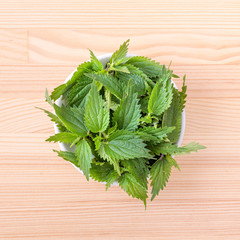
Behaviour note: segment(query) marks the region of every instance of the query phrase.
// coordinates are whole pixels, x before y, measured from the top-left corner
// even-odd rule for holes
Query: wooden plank
[[[56,87],[64,82],[65,78],[78,66],[76,65],[58,66],[54,65],[50,66],[42,65],[20,65],[22,66],[14,65],[8,66],[0,66],[1,97],[11,98],[26,98],[24,99],[40,98],[44,99],[45,89],[48,88],[50,92]]]
[[[136,29],[119,31],[115,32],[109,31],[95,32],[95,30],[49,29],[34,29],[29,31],[29,59],[30,63],[51,64],[75,64],[82,59],[87,60],[89,57],[88,47],[98,55],[108,52],[112,52],[116,50],[122,42],[129,38],[131,39],[129,51],[134,54],[148,56],[153,58],[160,62],[168,65],[171,60],[174,65],[223,64],[240,64],[240,34],[236,35],[230,34],[210,34],[206,32],[196,34],[191,32],[186,32],[182,30],[156,30],[140,31]]]
[[[28,0],[23,1],[17,0],[2,0],[0,4],[0,27],[18,27],[24,26],[30,28],[82,28],[86,29],[93,28],[100,28],[104,29],[111,28],[134,28],[148,29],[149,25],[153,28],[176,29],[180,28],[185,29],[202,29],[209,28],[214,29],[219,28],[223,29],[238,28],[240,23],[239,10],[240,6],[238,1],[233,0],[213,1],[196,1],[186,0],[182,3],[177,0],[171,0],[166,2],[150,0],[146,5],[146,0],[132,1],[114,1],[110,3],[106,0],[101,1],[97,0],[83,1],[51,0],[36,1]]]
[[[23,65],[19,66],[15,65],[11,66],[0,66],[1,98],[21,98],[30,99],[34,98],[43,99],[45,88],[51,91],[60,84],[63,83],[66,78],[77,66],[75,62],[75,65],[43,65],[39,64]],[[240,98],[240,65],[180,65],[173,65],[172,68],[176,74],[182,77],[187,74],[188,95],[188,99],[203,98]],[[174,79],[178,87],[181,87],[182,79]],[[80,59],[77,63],[81,62],[85,59]]]
[[[21,29],[0,29],[0,63],[1,65],[12,64],[27,63],[28,61],[28,34],[27,30]]]

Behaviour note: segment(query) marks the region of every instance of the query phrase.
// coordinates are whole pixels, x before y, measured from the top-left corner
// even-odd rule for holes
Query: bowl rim
[[[184,136],[186,119],[185,107],[182,112],[181,126],[181,130],[179,138],[176,144],[180,147]],[[98,56],[97,57],[100,62],[104,64],[110,59],[113,53],[108,53]],[[58,142],[59,146],[61,151],[71,151],[71,149],[65,144],[61,142]],[[75,71],[76,73],[77,69],[74,69],[68,76],[65,80],[64,83],[68,82],[72,77]],[[55,101],[55,103],[58,107],[59,106],[63,103],[62,98],[62,96]],[[54,124],[54,128],[55,134],[60,133],[60,131],[55,122]],[[72,163],[71,163],[77,170],[83,174],[82,170],[81,170],[76,166]],[[112,185],[113,186],[119,186],[119,183],[116,181],[114,181]],[[172,79],[172,82],[175,88],[178,89],[174,81]],[[136,55],[129,53],[126,55],[131,57]],[[105,182],[99,182],[105,184],[107,183]],[[90,176],[89,179],[92,179]],[[73,146],[72,150],[74,148]],[[55,110],[54,113],[55,115]]]

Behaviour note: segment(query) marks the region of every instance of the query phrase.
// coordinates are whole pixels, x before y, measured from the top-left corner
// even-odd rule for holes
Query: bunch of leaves
[[[120,47],[112,56],[107,64],[103,65],[90,49],[91,60],[83,63],[78,67],[69,81],[55,88],[51,95],[46,90],[46,101],[54,108],[55,114],[45,110],[47,114],[57,125],[60,132],[50,137],[45,141],[61,142],[69,145],[71,151],[56,151],[59,156],[80,168],[87,179],[92,178],[97,181],[106,183],[106,188],[110,187],[113,182],[117,181],[122,189],[129,195],[142,200],[146,207],[146,200],[148,196],[148,179],[150,175],[152,201],[166,185],[170,176],[172,167],[180,169],[173,155],[181,155],[205,148],[194,142],[182,147],[176,145],[181,132],[182,120],[182,112],[185,106],[186,98],[186,88],[184,76],[182,89],[178,90],[174,86],[171,78],[177,78],[170,69],[146,57],[140,56],[127,56],[129,39],[120,46]],[[55,102],[60,98],[62,105]]]

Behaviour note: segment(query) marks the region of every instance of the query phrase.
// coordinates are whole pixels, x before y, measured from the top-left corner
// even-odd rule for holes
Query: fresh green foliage
[[[62,151],[52,150],[57,153],[59,157],[62,157],[63,159],[72,163],[76,166],[78,167],[78,164],[76,156],[73,152],[63,151]]]
[[[119,179],[118,181],[120,186],[128,195],[133,197],[136,198],[141,199],[144,203],[145,207],[146,205],[146,200],[148,197],[147,193],[147,189],[141,184],[137,181],[137,180],[132,174],[128,173],[124,173]]]
[[[53,105],[52,101],[48,93],[48,91],[46,88],[45,93],[45,101],[48,102],[52,107]]]
[[[130,73],[129,69],[125,66],[117,66],[109,68],[109,70],[116,71],[117,72],[128,73],[129,74]]]
[[[89,174],[92,160],[92,156],[91,149],[87,141],[83,139],[77,143],[76,148],[76,155],[78,163],[79,168],[82,170],[88,181],[89,179]]]
[[[138,93],[138,96],[143,95],[146,93],[146,85],[144,77],[140,75],[133,73],[118,73],[118,78],[125,82],[126,86],[130,80],[131,81],[133,82],[135,91]]]
[[[141,116],[140,112],[141,112],[138,98],[137,97],[137,93],[134,92],[134,86],[129,82],[130,83],[127,89],[126,93],[121,100],[119,106],[116,110],[113,115],[113,122],[117,124],[118,129],[125,129],[129,131],[133,131],[137,128],[139,124],[139,120]]]
[[[86,103],[85,114],[85,121],[86,125],[90,131],[94,132],[92,133],[104,132],[108,126],[109,122],[109,111],[107,107],[107,103],[103,100],[99,93],[98,92],[96,83],[92,83],[91,89]]]
[[[61,85],[54,89],[54,90],[50,96],[52,100],[56,100],[55,101],[63,95],[69,92],[74,85],[80,80],[84,73],[91,71],[92,67],[92,66],[91,62],[85,62],[81,64],[73,74],[73,75],[69,81],[68,82]]]
[[[70,144],[74,142],[78,137],[78,135],[76,134],[74,134],[70,132],[61,132],[52,136],[47,139],[46,140],[46,141],[53,142],[64,142],[62,143]]]
[[[185,84],[185,75],[182,88],[182,90],[180,93],[177,89],[173,88],[172,90],[173,94],[172,102],[169,108],[165,111],[163,115],[162,126],[169,126],[167,127],[175,126],[175,130],[168,135],[169,140],[174,143],[178,141],[181,132],[182,118],[182,112],[185,106],[186,98],[186,92],[187,88]]]
[[[127,56],[129,41],[130,41],[129,39],[123,43],[117,51],[115,51],[110,59],[110,64],[114,65],[112,64],[118,65],[126,61],[127,60],[129,59],[127,57],[126,59],[126,54]]]
[[[54,109],[56,114],[63,123],[66,128],[70,131],[77,134],[82,137],[86,136],[88,131],[86,127],[84,121],[83,116],[82,114],[73,112],[71,109],[64,107],[65,106],[60,107],[55,104],[54,105]]]
[[[90,51],[90,55],[91,59],[92,69],[95,71],[99,71],[103,70],[103,66],[102,64],[97,58],[91,50],[88,51]]]
[[[119,176],[119,175],[114,169],[112,165],[107,162],[93,162],[91,165],[90,172],[90,176],[95,180],[99,182],[106,182],[106,189],[108,189],[111,185]]]
[[[121,99],[123,95],[124,88],[124,84],[123,83],[119,81],[111,75],[107,74],[97,73],[91,73],[85,75],[100,83],[108,90],[118,98]]]
[[[157,145],[152,145],[148,147],[153,151],[151,152],[153,152],[158,155],[162,154],[167,155],[165,154],[180,155],[189,154],[194,151],[195,152],[196,152],[201,149],[205,149],[205,146],[199,145],[198,143],[194,142],[192,142],[182,147],[178,147],[177,145],[171,143],[165,142],[164,142]]]
[[[179,170],[180,172],[180,168],[176,160],[170,155],[166,155],[166,158],[171,166],[173,166]]]
[[[107,160],[112,166],[113,164],[114,170],[119,174],[117,175],[121,175],[121,171],[119,163],[119,160],[115,158],[113,154],[114,154],[114,152],[109,150],[109,147],[106,147],[104,143],[103,145],[100,141],[98,144],[98,146],[95,142],[97,152],[102,159]]]
[[[159,194],[160,188],[162,191],[168,181],[171,171],[171,166],[167,159],[165,157],[161,158],[160,156],[160,159],[155,162],[152,167],[150,171],[150,177],[152,189],[152,196],[151,200],[152,200]]]
[[[88,94],[91,88],[91,85],[93,81],[92,79],[85,76],[84,76],[80,79],[82,80],[78,82],[69,90],[68,99],[68,105],[73,106],[73,105],[77,106],[81,106],[85,104]]]
[[[170,80],[167,80],[169,81],[163,83],[160,81],[158,81],[152,91],[148,104],[148,110],[150,114],[158,115],[158,116],[162,114],[164,111],[168,109],[171,103],[172,99],[172,85]]]
[[[145,141],[148,142],[150,141],[154,143],[154,144],[159,143],[165,139],[163,138],[166,138],[168,134],[172,132],[175,128],[176,127],[169,127],[157,128],[150,126],[148,127],[144,127],[140,129],[138,133],[140,137],[141,138]]]
[[[138,68],[142,71],[149,77],[156,77],[161,76],[162,68],[162,66],[158,63],[153,60],[150,59],[146,57],[139,56],[135,56],[128,60],[127,63],[132,65]]]
[[[62,121],[58,118],[58,116],[44,109],[37,107],[36,108],[41,110],[45,112],[47,115],[47,116],[51,118],[51,121],[55,122],[56,124],[63,125]]]
[[[133,175],[140,184],[141,184],[147,189],[148,180],[147,179],[149,174],[149,170],[147,166],[147,160],[144,158],[134,158],[136,159],[125,160],[127,161],[122,161],[123,166],[127,169],[127,171]]]
[[[145,148],[146,145],[139,136],[133,133],[129,132],[125,130],[117,130],[112,134],[108,137],[107,142],[102,142],[102,146],[101,146],[104,150],[104,154],[100,153],[102,158],[105,159],[127,160],[128,159],[143,157],[144,158],[149,158],[153,157],[149,154],[149,150]]]
[[[183,91],[179,92],[181,102],[182,110],[184,109],[186,101],[187,93],[186,95],[187,87],[185,84],[186,79],[186,75],[184,75],[183,80],[182,90]]]
[[[70,80],[54,89],[50,96],[46,90],[45,95],[46,101],[54,109],[54,113],[41,108],[55,124],[60,132],[50,137],[45,141],[54,142],[62,142],[70,147],[69,151],[54,151],[65,160],[70,162],[82,171],[87,179],[91,178],[99,182],[104,182],[107,190],[114,183],[118,182],[121,188],[130,196],[142,200],[145,205],[148,194],[148,181],[150,177],[152,201],[166,185],[169,179],[172,167],[181,170],[173,155],[181,155],[200,150],[206,148],[194,142],[181,147],[177,145],[182,126],[182,114],[186,101],[186,92],[187,88],[184,75],[182,90],[176,89],[171,78],[180,78],[170,69],[171,63],[168,67],[143,56],[137,56],[131,57],[127,55],[129,40],[126,40],[104,66],[90,49],[90,61],[82,63],[73,74]]]

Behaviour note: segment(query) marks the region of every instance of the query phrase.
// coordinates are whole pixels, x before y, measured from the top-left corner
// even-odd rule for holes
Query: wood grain
[[[53,0],[49,1],[25,0],[0,0],[0,7],[0,239],[73,240],[82,239],[111,240],[116,239],[157,240],[240,240],[240,234],[240,120],[240,2],[236,0],[211,1],[179,0],[162,1],[126,0],[121,1],[93,0]],[[166,65],[172,60],[172,69],[182,78],[174,80],[180,88],[183,75],[187,73],[188,99],[186,110],[186,129],[183,145],[194,140],[206,145],[207,149],[186,156],[176,157],[181,167],[181,173],[174,169],[167,187],[153,203],[148,200],[147,212],[139,201],[130,198],[117,187],[112,187],[106,193],[104,185],[90,180],[89,182],[68,163],[56,156],[52,149],[59,149],[58,145],[46,143],[45,139],[53,133],[53,125],[45,114],[33,106],[51,109],[44,101],[45,87],[51,91],[65,79],[79,63],[89,59],[88,47],[98,55],[113,51],[127,38],[131,39],[130,52],[151,57]]]
[[[0,29],[0,64],[14,64],[27,63],[28,61],[28,34],[27,30],[21,29]]]
[[[73,0],[69,2],[65,0],[40,1],[24,0],[26,1],[12,0],[2,0],[0,7],[0,26],[7,27],[20,27],[24,26],[30,28],[83,28],[87,29],[92,28],[126,28],[130,29],[138,28],[145,29],[150,27],[155,28],[175,29],[179,28],[186,29],[193,28],[191,29],[216,28],[238,28],[240,23],[239,12],[240,5],[238,1],[234,0],[224,0],[220,2],[216,0],[210,1],[205,0],[199,1],[186,0],[181,2],[177,0],[171,0],[167,2],[150,0],[150,1],[141,0],[137,1],[133,0],[114,1],[109,4],[109,0],[97,0],[83,1]]]
[[[240,37],[232,34],[226,35],[217,34],[211,35],[205,32],[201,33],[186,33],[185,31],[159,30],[144,31],[144,33],[133,29],[129,34],[129,30],[124,30],[118,31],[112,35],[109,35],[109,31],[96,32],[95,30],[80,30],[58,29],[35,29],[29,31],[29,49],[30,47],[29,59],[30,63],[55,64],[66,64],[64,63],[74,64],[81,59],[89,59],[89,52],[87,48],[92,49],[98,55],[106,53],[106,49],[111,52],[121,43],[127,39],[126,36],[131,37],[129,52],[140,55],[149,56],[167,65],[172,60],[174,65],[195,64],[240,64]]]

